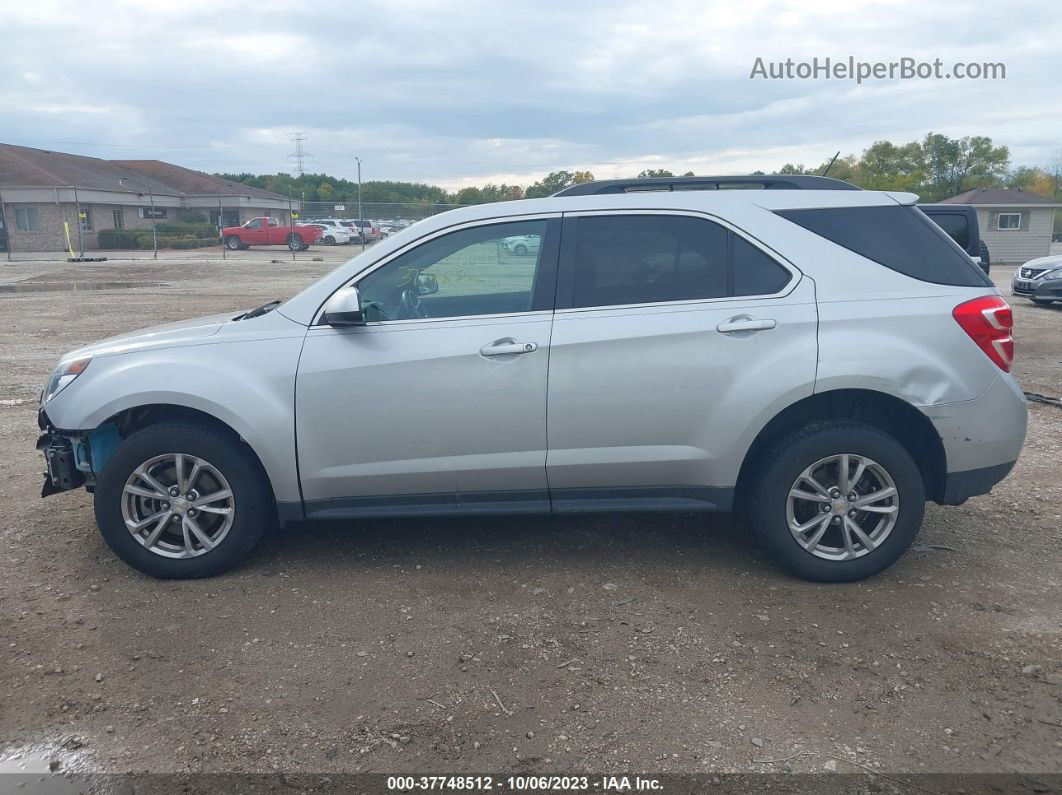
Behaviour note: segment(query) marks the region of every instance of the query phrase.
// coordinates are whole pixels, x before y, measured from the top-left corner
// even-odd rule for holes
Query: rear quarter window
[[[832,242],[895,271],[922,281],[944,285],[978,287],[992,284],[984,274],[935,223],[913,206],[885,206],[785,210],[777,211],[778,215]]]

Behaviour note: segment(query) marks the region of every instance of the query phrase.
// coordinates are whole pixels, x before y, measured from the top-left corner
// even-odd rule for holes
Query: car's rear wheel
[[[308,249],[309,247],[298,234],[294,234],[289,235],[287,242],[288,247],[293,251],[300,251]]]
[[[225,238],[225,244],[227,248],[234,251],[244,248],[244,246],[241,240],[238,236],[232,235]]]
[[[769,554],[783,566],[801,578],[824,582],[848,582],[871,576],[893,564],[911,544],[921,526],[924,514],[925,493],[920,469],[905,448],[892,437],[872,426],[854,422],[809,425],[777,442],[762,458],[750,492],[750,512],[753,528]]]
[[[236,438],[217,433],[201,425],[186,423],[163,423],[145,428],[127,437],[114,451],[98,479],[95,494],[95,515],[103,537],[115,553],[132,567],[154,577],[179,579],[214,576],[240,563],[256,545],[273,514],[273,499],[254,455]]]
[[[335,237],[331,235],[324,236],[323,242],[328,245],[335,245],[336,241]]]
[[[526,246],[522,244],[518,244],[514,249],[514,253],[517,255],[523,256],[527,254],[528,250]]]

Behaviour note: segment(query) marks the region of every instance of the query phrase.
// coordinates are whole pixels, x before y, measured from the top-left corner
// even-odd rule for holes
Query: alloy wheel
[[[867,457],[849,453],[822,458],[801,472],[789,490],[786,506],[788,527],[795,541],[809,553],[827,560],[849,560],[867,555],[881,545],[893,531],[899,514],[899,496],[894,480],[882,465]]]
[[[146,549],[166,558],[186,558],[200,556],[212,550],[224,540],[232,526],[236,508],[234,496],[227,480],[219,470],[204,459],[185,453],[166,453],[145,461],[130,474],[122,492],[122,515],[129,533]]]

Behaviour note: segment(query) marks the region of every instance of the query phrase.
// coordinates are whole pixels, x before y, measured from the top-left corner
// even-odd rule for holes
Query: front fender
[[[225,423],[240,435],[257,454],[269,478],[277,500],[296,502],[300,499],[296,463],[294,419],[294,384],[302,337],[192,345],[143,352],[98,356],[84,374],[46,404],[46,413],[57,429],[90,431],[122,411],[148,405],[174,405],[201,411]]]

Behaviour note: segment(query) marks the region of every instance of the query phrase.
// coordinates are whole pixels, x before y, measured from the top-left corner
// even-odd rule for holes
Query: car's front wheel
[[[245,248],[241,240],[238,236],[233,235],[225,238],[225,243],[228,249],[235,251]]]
[[[1048,306],[1055,302],[1049,299],[1045,299],[1031,298],[1030,300],[1037,305],[1044,306]]]
[[[905,448],[894,438],[872,426],[854,422],[809,425],[777,442],[762,458],[749,495],[752,527],[770,555],[780,564],[801,578],[824,582],[848,582],[871,576],[893,564],[911,544],[922,524],[926,497],[920,469]]]
[[[200,425],[181,422],[152,425],[130,435],[115,449],[98,479],[95,492],[95,514],[101,533],[112,550],[129,565],[153,577],[182,579],[212,576],[234,567],[250,553],[273,517],[273,500],[258,463],[243,442]]]

